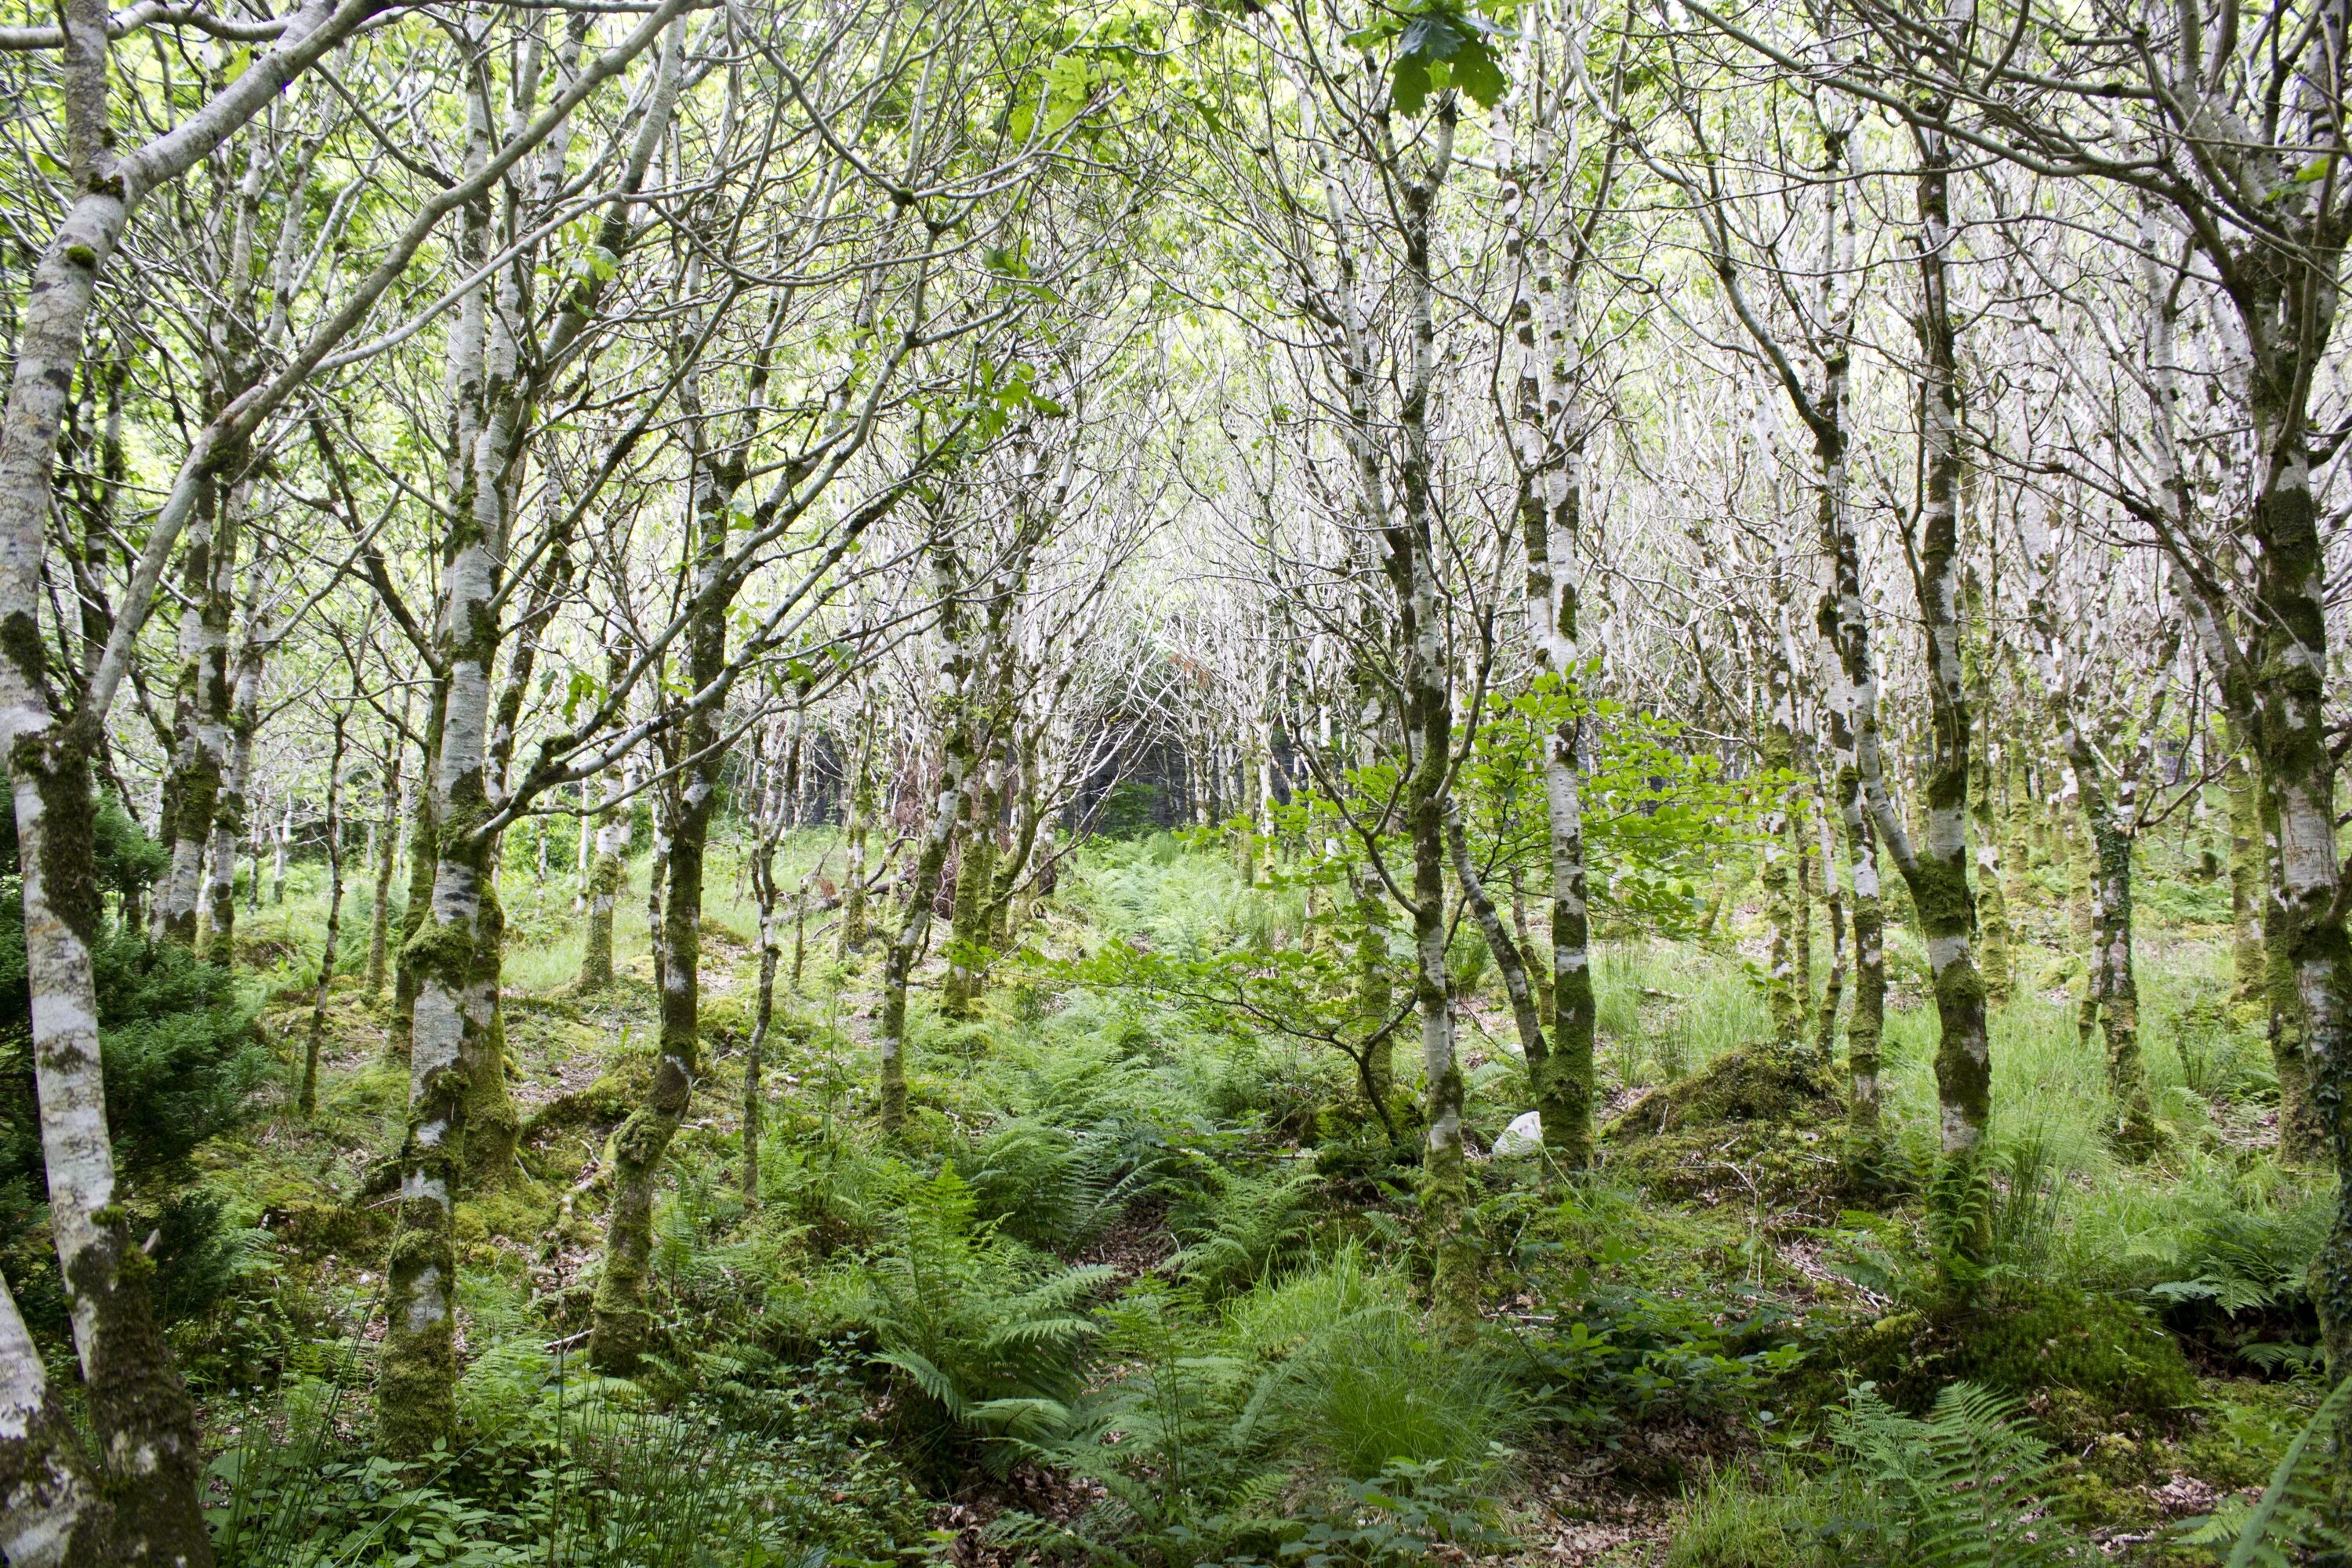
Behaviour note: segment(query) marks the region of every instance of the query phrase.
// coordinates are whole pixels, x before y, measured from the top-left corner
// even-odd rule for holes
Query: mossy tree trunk
[[[409,955],[411,947],[424,929],[431,905],[433,883],[438,858],[438,816],[434,790],[449,690],[446,672],[436,667],[432,679],[422,757],[408,841],[409,880],[401,918],[399,940],[394,953],[394,998],[387,1035],[387,1055],[405,1063],[410,1055],[418,977]]]
[[[1365,1070],[1369,1091],[1384,1108],[1394,1090],[1394,1031],[1387,1026],[1394,1004],[1388,945],[1391,921],[1388,902],[1381,894],[1377,879],[1361,866],[1351,866],[1349,873],[1357,930],[1354,961],[1354,1007],[1360,1029],[1378,1032],[1370,1042]]]
[[[156,906],[157,931],[165,939],[194,947],[205,858],[211,847],[213,823],[227,762],[227,724],[231,702],[226,660],[230,596],[219,583],[225,570],[233,568],[236,539],[235,510],[226,503],[216,467],[200,476],[184,550],[181,590],[193,608],[181,616],[175,707],[174,756],[164,787],[170,816],[165,826],[173,858]]]
[[[625,765],[621,769],[607,770],[587,883],[582,955],[576,987],[584,992],[610,984],[614,978],[614,944],[616,907],[627,879],[625,856],[630,835],[629,800],[634,784]]]
[[[2008,1004],[2013,990],[2012,939],[2003,881],[2002,852],[1994,785],[1995,769],[1994,727],[1991,715],[1991,599],[1987,581],[1971,571],[1969,576],[1969,636],[1964,653],[1966,684],[1976,730],[1969,763],[1969,813],[1973,834],[1976,871],[1975,889],[1981,943],[1980,961],[1988,1005],[1997,1007]]]
[[[498,653],[499,618],[493,608],[505,543],[504,486],[509,434],[502,403],[515,373],[513,327],[490,309],[489,289],[478,282],[461,296],[448,336],[449,435],[446,450],[450,494],[436,661],[443,678],[431,778],[433,844],[425,898],[412,898],[410,936],[402,955],[412,980],[408,1103],[386,1289],[386,1326],[378,1364],[375,1405],[378,1446],[396,1458],[417,1458],[457,1437],[455,1205],[464,1180],[467,1068],[484,1054],[477,1036],[488,1023],[471,1012],[479,920],[491,873],[487,834],[490,683]],[[476,270],[488,259],[491,208],[486,196],[466,205],[457,247],[462,266]],[[469,173],[488,161],[491,115],[486,79],[470,86],[464,163]]]
[[[1747,299],[1727,225],[1711,192],[1685,187],[1703,224],[1713,266],[1738,318],[1774,367],[1793,408],[1811,436],[1817,476],[1816,518],[1820,547],[1830,566],[1832,585],[1820,605],[1817,626],[1835,668],[1824,706],[1834,774],[1834,795],[1845,835],[1842,897],[1852,921],[1854,996],[1847,1026],[1850,1158],[1864,1171],[1874,1167],[1883,1151],[1881,1064],[1885,988],[1883,907],[1877,864],[1879,838],[1905,829],[1885,796],[1878,733],[1877,682],[1860,580],[1859,546],[1850,511],[1850,439],[1843,424],[1850,390],[1855,227],[1850,192],[1839,175],[1846,165],[1853,124],[1826,100],[1819,110],[1825,181],[1811,345],[1818,365],[1811,388]]]
[[[857,724],[845,827],[845,855],[841,921],[837,940],[837,954],[845,959],[865,948],[868,934],[867,858],[869,835],[876,808],[875,756],[877,710],[871,689],[860,687]]]
[[[778,929],[779,897],[773,858],[789,802],[772,768],[769,784],[756,804],[749,866],[751,889],[758,909],[759,971],[753,1026],[744,1053],[740,1188],[747,1199],[758,1199],[760,1156],[764,1113],[763,1057],[772,1021],[776,974],[779,966],[781,943]]]
[[[1467,1223],[1467,1182],[1463,1139],[1465,1080],[1455,1047],[1447,950],[1444,823],[1453,780],[1453,694],[1439,586],[1429,425],[1435,362],[1432,233],[1437,198],[1451,172],[1458,104],[1448,92],[1435,107],[1417,178],[1396,167],[1386,172],[1398,186],[1404,299],[1401,315],[1412,335],[1397,410],[1402,451],[1397,466],[1397,503],[1391,508],[1377,481],[1369,395],[1374,354],[1360,314],[1349,320],[1350,434],[1366,483],[1366,510],[1381,521],[1383,562],[1395,611],[1404,756],[1402,806],[1413,857],[1410,900],[1425,1095],[1422,1214],[1433,1260],[1433,1303],[1442,1321],[1465,1324],[1476,1316],[1479,1268]]]
[[[90,948],[99,936],[103,901],[93,855],[96,815],[89,761],[129,646],[150,605],[127,599],[102,662],[71,707],[58,701],[40,630],[58,442],[99,279],[120,243],[136,202],[206,159],[373,9],[359,4],[336,11],[320,0],[304,6],[236,78],[179,118],[166,137],[119,153],[110,125],[107,8],[98,0],[69,0],[60,9],[59,84],[66,132],[68,206],[36,263],[24,307],[0,437],[0,732],[5,732],[16,819],[32,1062],[52,1232],[91,1419],[105,1461],[115,1526],[110,1542],[86,1541],[111,1561],[168,1563],[207,1568],[214,1557],[197,1492],[203,1465],[193,1408],[151,1310],[151,1261],[126,1228],[108,1128]],[[78,1503],[73,1551],[98,1520],[56,1454],[20,1446],[54,1427],[55,1406],[43,1384],[32,1381],[14,1304],[0,1310],[6,1400],[26,1418],[0,1433],[0,1462],[34,1460],[20,1483],[54,1496],[69,1487]],[[187,516],[178,484],[149,542],[166,552]]]
[[[102,1478],[89,1461],[69,1406],[49,1383],[40,1352],[25,1327],[5,1279],[0,1279],[0,1560],[31,1568],[100,1568],[124,1560],[116,1554],[113,1510],[105,1496]]]
[[[1759,874],[1769,931],[1764,988],[1775,1047],[1793,1048],[1802,1028],[1804,1002],[1795,988],[1795,903],[1791,884],[1790,852],[1793,832],[1789,802],[1795,790],[1793,735],[1794,700],[1791,673],[1780,656],[1778,637],[1768,637],[1764,657],[1767,706],[1760,727],[1758,788],[1765,793],[1759,823]]]
[[[1931,748],[1919,791],[1922,832],[1916,849],[1890,800],[1876,760],[1880,742],[1855,542],[1849,517],[1838,538],[1836,579],[1845,667],[1854,692],[1863,783],[1880,836],[1905,878],[1927,952],[1940,1030],[1935,1060],[1942,1163],[1937,1189],[1957,1250],[1972,1260],[1984,1258],[1990,1245],[1987,1211],[1968,1190],[1977,1176],[1990,1115],[1991,1067],[1983,982],[1971,952],[1977,921],[1967,839],[1973,728],[1961,648],[1965,631],[1959,598],[1960,407],[1956,311],[1950,297],[1951,220],[1948,186],[1954,154],[1940,118],[1950,107],[1939,101],[1911,124],[1921,163],[1916,185],[1918,247],[1922,479],[1914,578],[1926,633]],[[1957,36],[1967,25],[1957,10],[1943,24]]]
[[[2131,858],[2137,826],[2137,773],[2145,754],[2112,770],[2082,726],[2080,700],[2062,672],[2057,657],[2058,615],[2053,600],[2055,562],[2048,532],[2036,510],[2021,510],[2021,524],[2036,578],[2028,598],[2028,618],[2046,711],[2066,771],[2062,795],[2077,803],[2083,820],[2073,836],[2093,847],[2086,890],[2091,917],[2080,1027],[2104,1026],[2113,1116],[2107,1131],[2120,1151],[2131,1157],[2145,1156],[2158,1139],[2140,1058],[2133,947]],[[2156,725],[2164,706],[2160,692],[2147,724]],[[2168,651],[2151,666],[2160,669],[2172,661]]]
[[[721,704],[706,699],[687,707],[675,749],[680,760],[667,849],[667,893],[661,910],[658,1036],[653,1077],[646,1098],[614,1136],[613,1200],[588,1347],[591,1363],[611,1375],[633,1373],[650,1342],[651,1316],[646,1303],[656,1179],[689,1101],[699,1058],[699,942],[709,824],[719,800]],[[692,531],[691,600],[686,632],[689,689],[698,695],[725,690],[728,621],[742,576],[730,560],[727,541],[734,496],[744,481],[748,444],[712,449],[697,377],[689,374],[680,384],[689,449],[688,512]],[[674,49],[665,70],[676,70]]]
[[[2224,773],[2228,812],[2230,849],[2228,866],[2231,907],[2233,998],[2241,1004],[2257,1003],[2265,996],[2264,959],[2262,906],[2264,868],[2261,856],[2260,813],[2254,768],[2233,729]]]
[[[941,647],[937,700],[943,752],[940,790],[917,854],[906,907],[885,959],[877,1044],[879,1058],[879,1114],[884,1131],[895,1132],[903,1125],[906,1112],[905,1053],[907,1038],[907,993],[913,966],[928,937],[933,905],[961,818],[973,763],[965,713],[976,671],[962,605],[963,567],[946,517],[945,491],[931,486],[924,497],[929,517],[932,587]]]
[[[1817,755],[1810,760],[1806,770],[1809,788],[1814,795],[1814,814],[1822,876],[1825,926],[1828,939],[1828,967],[1816,1014],[1815,1054],[1826,1065],[1834,1056],[1840,1008],[1846,983],[1847,944],[1846,901],[1838,873],[1838,855],[1828,796],[1821,783],[1821,758]]]

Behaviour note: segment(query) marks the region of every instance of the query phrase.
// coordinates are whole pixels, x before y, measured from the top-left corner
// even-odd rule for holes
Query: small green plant
[[[2347,1378],[2327,1395],[2283,1455],[2260,1499],[2250,1505],[2238,1499],[2216,1515],[2190,1521],[2182,1533],[2186,1543],[2206,1547],[2231,1543],[2225,1568],[2290,1568],[2298,1562],[2337,1560],[2352,1542],[2340,1527],[2339,1473],[2325,1456],[2329,1447],[2343,1442],[2343,1424],[2352,1409],[2352,1378]]]
[[[1454,1560],[1468,1553],[1496,1553],[1512,1550],[1518,1543],[1499,1527],[1485,1468],[1464,1470],[1439,1461],[1394,1460],[1371,1479],[1341,1482],[1335,1499],[1302,1510],[1298,1534],[1282,1544],[1277,1561],[1303,1568],[1412,1568],[1441,1559]]]
[[[1844,1407],[1832,1415],[1831,1433],[1843,1462],[1894,1504],[1888,1561],[1942,1568],[2025,1568],[2092,1560],[2092,1552],[2053,1513],[2050,1500],[2053,1453],[2045,1443],[2018,1425],[2014,1402],[1969,1384],[1954,1384],[1942,1390],[1924,1419],[1900,1414],[1866,1384],[1856,1386]]]

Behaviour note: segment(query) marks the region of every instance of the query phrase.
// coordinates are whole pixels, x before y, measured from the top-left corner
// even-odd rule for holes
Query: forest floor
[[[1308,919],[1298,889],[1251,889],[1222,856],[1162,840],[1091,848],[1030,927],[971,1021],[938,1016],[936,955],[919,978],[907,1135],[887,1144],[872,1130],[877,959],[836,960],[832,926],[811,921],[801,988],[779,980],[759,1200],[740,1194],[742,1067],[756,984],[755,921],[729,859],[715,857],[704,946],[705,1060],[656,1223],[660,1354],[639,1392],[599,1383],[578,1362],[602,1234],[606,1142],[645,1083],[655,1026],[640,862],[622,913],[619,982],[583,995],[569,889],[509,868],[506,1031],[523,1142],[516,1170],[459,1207],[467,1447],[421,1472],[366,1458],[368,1350],[379,1326],[390,1205],[366,1194],[369,1172],[399,1143],[406,1071],[384,1054],[387,1005],[345,977],[332,990],[317,1115],[298,1119],[281,1079],[199,1162],[245,1240],[235,1289],[171,1330],[220,1452],[214,1496],[230,1563],[881,1563],[1322,1561],[1731,1565],[1902,1561],[1922,1549],[1900,1488],[2012,1489],[2021,1535],[2131,1563],[2211,1563],[2320,1396],[2300,1271],[2332,1207],[2333,1184],[2279,1169],[2269,1152],[2273,1092],[2260,1030],[2228,1005],[2226,893],[2177,878],[2143,898],[2147,1068],[2166,1146],[2137,1164],[2108,1150],[2104,1057],[2076,1037],[2059,884],[2024,915],[2018,996],[1995,1017],[1995,1262],[1957,1299],[1920,1217],[1935,1101],[1917,942],[1890,931],[1889,1150],[1870,1186],[1845,1169],[1840,1082],[1815,1064],[1764,1061],[1752,911],[1733,912],[1723,942],[1614,941],[1597,963],[1608,1129],[1598,1178],[1562,1188],[1528,1160],[1483,1155],[1528,1098],[1492,974],[1464,1003],[1475,1226],[1487,1268],[1485,1324],[1448,1334],[1420,1319],[1409,1139],[1392,1147],[1364,1111],[1345,1060],[1219,1016],[1087,982],[1084,962],[1114,937],[1164,952],[1295,944]],[[268,1041],[298,1061],[321,911],[301,868],[289,900],[239,921]],[[1889,1479],[1888,1466],[1986,1435],[2027,1444],[1991,1478]],[[786,888],[832,844],[811,832],[786,846]],[[1938,1392],[1963,1381],[2010,1401],[1964,1413]],[[345,910],[347,972],[364,950],[365,906]]]

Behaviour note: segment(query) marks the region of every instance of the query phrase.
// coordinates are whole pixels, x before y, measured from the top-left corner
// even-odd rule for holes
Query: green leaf
[[[1482,108],[1492,109],[1507,91],[1507,80],[1500,65],[1483,39],[1471,38],[1452,65],[1454,80],[1464,92]]]
[[[1391,101],[1397,109],[1408,114],[1418,114],[1423,110],[1432,87],[1430,73],[1425,64],[1418,57],[1402,57],[1391,71]]]

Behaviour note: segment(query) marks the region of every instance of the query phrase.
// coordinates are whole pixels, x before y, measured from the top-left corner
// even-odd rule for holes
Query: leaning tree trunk
[[[0,1560],[31,1568],[97,1568],[121,1561],[113,1549],[114,1512],[82,1447],[80,1433],[64,1399],[49,1384],[40,1352],[26,1331],[4,1279],[0,1280]]]

